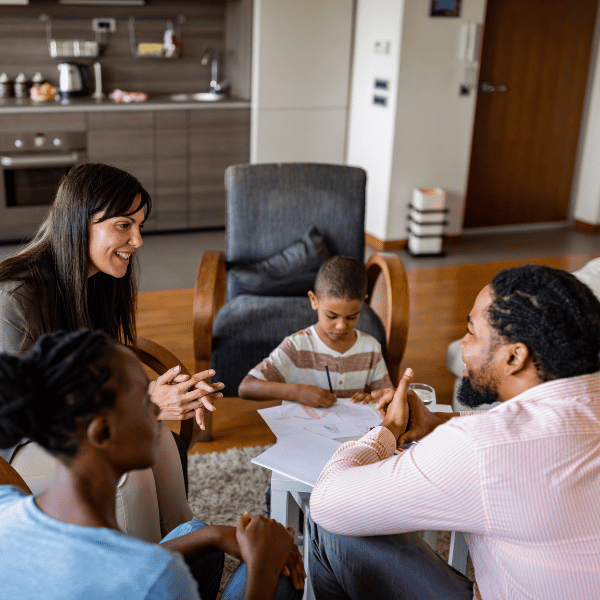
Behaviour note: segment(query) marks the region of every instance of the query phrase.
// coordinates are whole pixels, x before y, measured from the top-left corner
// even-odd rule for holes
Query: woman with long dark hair
[[[41,334],[61,329],[71,331],[82,328],[99,329],[124,344],[134,344],[136,335],[135,320],[137,284],[135,251],[142,245],[140,230],[151,209],[151,197],[136,178],[118,168],[98,163],[84,163],[72,168],[60,184],[53,206],[31,242],[13,256],[0,263],[0,351],[20,355],[33,345]],[[123,530],[145,540],[156,542],[175,527],[192,518],[185,494],[184,477],[175,436],[164,430],[154,468],[125,474],[117,489],[117,517]],[[196,374],[189,378],[172,369],[151,384],[151,401],[161,408],[161,419],[183,419],[195,416],[201,425],[205,410],[215,410],[207,397],[217,397],[221,384],[210,385],[204,380],[215,373],[211,371]],[[25,439],[3,453],[36,494],[43,492],[51,482],[57,462],[36,444]]]
[[[83,330],[74,332],[58,331],[41,336],[33,347],[20,357],[0,353],[0,448],[12,445],[23,436],[31,437],[57,459],[56,477],[46,492],[33,497],[12,486],[0,486],[0,546],[4,551],[0,565],[1,597],[22,600],[38,597],[51,600],[113,599],[117,598],[215,600],[218,594],[225,552],[243,560],[224,588],[222,599],[300,600],[304,574],[302,559],[290,533],[277,521],[243,514],[235,527],[202,523],[193,519],[178,526],[158,546],[122,534],[116,520],[114,498],[118,480],[133,469],[148,469],[154,462],[162,430],[157,419],[158,408],[149,401],[145,372],[135,354],[100,331]]]

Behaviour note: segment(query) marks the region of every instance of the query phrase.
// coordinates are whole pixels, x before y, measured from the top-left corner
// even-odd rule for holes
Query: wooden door
[[[480,86],[477,101],[464,222],[465,227],[477,227],[567,221],[570,196],[598,0],[488,0],[481,59]]]

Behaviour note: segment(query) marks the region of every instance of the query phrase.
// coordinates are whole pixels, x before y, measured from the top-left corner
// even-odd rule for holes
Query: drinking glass
[[[427,384],[421,383],[411,383],[407,388],[415,392],[420,399],[427,407],[431,411],[435,410],[436,404],[436,396],[435,391],[433,387]]]

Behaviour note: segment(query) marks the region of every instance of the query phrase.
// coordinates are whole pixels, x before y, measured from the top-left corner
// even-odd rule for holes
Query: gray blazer
[[[21,355],[34,345],[35,341],[43,334],[52,330],[44,305],[40,300],[51,301],[49,298],[41,299],[27,283],[10,281],[8,282],[0,282],[0,352],[5,352],[17,355]],[[0,449],[0,456],[10,461],[15,451],[28,440],[23,439],[17,446],[7,449]]]

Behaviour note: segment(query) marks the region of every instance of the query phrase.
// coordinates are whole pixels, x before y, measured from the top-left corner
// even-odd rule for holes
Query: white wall
[[[459,89],[464,77],[464,64],[457,59],[458,43],[461,24],[465,22],[483,23],[485,14],[485,0],[472,0],[462,3],[461,17],[429,17],[430,0],[412,0],[405,4],[399,77],[395,136],[390,197],[390,210],[385,239],[406,239],[406,214],[413,187],[440,187],[447,192],[447,205],[450,210],[446,232],[451,235],[461,233],[469,167],[476,96],[474,89],[469,96],[459,96]]]
[[[596,28],[589,73],[585,113],[583,117],[580,136],[578,161],[573,188],[573,218],[591,224],[600,224],[600,55],[600,8],[597,15]]]
[[[294,161],[344,163],[349,79],[352,52],[353,0],[254,0],[252,59],[251,162],[277,162]]]
[[[448,193],[449,235],[461,233],[469,166],[476,95],[458,96],[464,70],[457,58],[458,35],[462,22],[484,22],[486,0],[463,1],[460,18],[429,18],[430,0],[356,0],[356,21],[349,110],[346,98],[351,57],[352,0],[254,0],[253,30],[251,162],[286,161],[338,162],[365,167],[368,173],[366,231],[381,240],[406,239],[406,214],[413,187],[441,187]],[[587,113],[582,122],[581,148],[573,188],[573,217],[590,223],[600,223],[600,46],[597,38],[592,59]],[[373,86],[375,77],[390,80],[389,92],[375,92]],[[372,102],[374,93],[388,97],[388,107],[376,106]],[[389,55],[374,51],[377,41],[390,43]]]
[[[440,187],[446,190],[450,209],[448,234],[460,233],[461,229],[468,172],[475,105],[475,92],[468,96],[458,96],[464,68],[457,58],[458,41],[460,26],[464,21],[483,22],[486,0],[474,0],[462,3],[461,18],[429,18],[430,0],[359,0],[350,113],[347,163],[365,167],[369,175],[366,231],[381,240],[407,239],[406,224],[407,209],[414,187]],[[385,108],[372,104],[374,76],[390,78],[389,106]],[[382,39],[391,40],[391,54],[385,56],[375,53],[374,43]]]
[[[362,167],[367,171],[367,205],[365,230],[379,239],[387,239],[390,187],[396,114],[396,99],[401,52],[400,47],[404,0],[359,0],[357,7],[353,68],[348,133],[347,164]],[[374,89],[375,78],[388,80],[390,89],[386,92]],[[389,104],[385,107],[373,104],[374,94],[386,97]],[[376,51],[376,42],[389,43],[389,51],[386,55]]]

